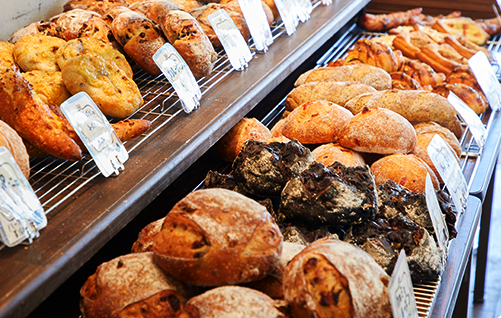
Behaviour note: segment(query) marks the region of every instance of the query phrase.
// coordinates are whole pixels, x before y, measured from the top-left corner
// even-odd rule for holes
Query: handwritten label
[[[482,122],[475,112],[465,103],[456,95],[452,92],[450,92],[447,99],[467,124],[476,142],[481,150],[485,144],[487,132]]]
[[[257,50],[263,52],[267,52],[268,48],[273,42],[273,38],[268,21],[260,0],[238,0],[241,9],[254,42]]]
[[[468,190],[465,178],[460,169],[460,167],[450,147],[439,135],[435,135],[427,148],[427,151],[429,156],[440,176],[444,182],[460,215],[465,211]]]
[[[501,108],[501,86],[491,65],[488,60],[487,56],[481,50],[472,57],[467,61],[474,74],[476,79],[485,95],[487,99],[492,110],[496,111]]]
[[[62,104],[60,108],[86,147],[104,176],[108,177],[113,174],[118,176],[119,170],[124,171],[123,163],[128,160],[129,156],[121,141],[119,140],[110,124],[97,106],[89,96],[85,92],[81,92],[71,97]]]
[[[290,1],[292,0],[274,0],[276,6],[284,25],[287,33],[290,37],[294,33],[298,24],[298,18],[296,13],[293,11],[295,7]]]
[[[232,66],[237,70],[243,70],[248,66],[248,62],[252,59],[252,55],[244,38],[229,15],[223,8],[207,16],[209,21],[218,38],[223,46]]]
[[[447,250],[447,246],[449,238],[449,235],[446,223],[435,192],[431,178],[429,174],[427,174],[425,187],[426,201],[428,209],[430,216],[439,245],[444,254]]]
[[[411,277],[404,250],[402,249],[400,253],[389,283],[388,289],[390,301],[394,318],[417,318],[418,316],[416,302],[413,289]]]
[[[153,59],[171,84],[179,97],[184,110],[187,113],[191,113],[192,111],[200,106],[200,101],[202,94],[193,74],[184,60],[170,43],[166,43],[153,55]]]
[[[10,152],[3,145],[0,149],[0,238],[3,243],[10,247],[17,245],[28,239],[29,243],[39,235],[39,231],[47,225],[47,220],[41,204],[32,189]]]

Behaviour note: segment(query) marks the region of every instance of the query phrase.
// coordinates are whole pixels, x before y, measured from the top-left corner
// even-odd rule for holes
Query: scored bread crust
[[[167,215],[163,224],[161,232],[155,236],[153,246],[156,263],[173,276],[184,282],[195,285],[215,286],[220,285],[241,283],[261,279],[275,269],[280,259],[282,248],[282,236],[278,227],[265,207],[251,199],[232,191],[223,189],[207,189],[193,192],[177,203]]]
[[[297,255],[292,260],[288,265],[284,277],[284,296],[291,306],[292,317],[319,317],[319,310],[325,310],[327,306],[333,307],[348,308],[349,317],[356,318],[368,317],[379,318],[392,316],[388,292],[389,277],[370,255],[354,245],[328,237],[313,242]],[[323,290],[324,284],[309,285],[306,277],[313,262],[307,263],[312,258],[316,259],[319,265],[322,265],[333,273],[337,272],[340,277],[336,286],[336,292],[341,284],[344,291],[334,295],[335,290]],[[323,292],[322,306],[317,300],[317,294]]]

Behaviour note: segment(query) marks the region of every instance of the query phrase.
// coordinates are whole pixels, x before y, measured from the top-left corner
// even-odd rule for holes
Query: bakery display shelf
[[[287,36],[282,26],[275,26],[273,30],[275,39],[266,54],[255,54],[247,69],[241,72],[232,71],[226,58],[221,55],[213,75],[199,81],[204,95],[199,109],[190,114],[184,113],[174,92],[163,76],[151,77],[133,66],[136,80],[145,100],[145,105],[131,117],[152,120],[153,126],[144,136],[126,143],[130,158],[125,164],[125,171],[115,178],[103,178],[89,157],[79,162],[69,162],[51,158],[35,159],[32,163],[32,174],[30,180],[47,213],[48,225],[31,245],[0,249],[0,317],[25,317],[88,260],[206,151],[237,122],[344,26],[367,5],[368,0],[339,0],[328,6],[319,6],[314,9],[309,20],[299,25],[293,36]]]

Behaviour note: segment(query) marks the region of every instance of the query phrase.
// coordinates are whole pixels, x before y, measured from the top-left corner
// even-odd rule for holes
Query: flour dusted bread
[[[7,148],[20,168],[26,178],[28,178],[30,174],[30,170],[29,157],[25,146],[20,136],[10,127],[4,122],[0,120],[0,147],[3,146]]]
[[[113,317],[139,317],[144,318],[159,317],[174,318],[177,312],[183,307],[186,300],[190,296],[186,286],[170,276],[153,262],[153,252],[123,255],[104,263],[99,266],[94,274],[88,278],[80,291],[81,297],[80,308],[84,318]]]
[[[13,55],[17,64],[21,67],[22,70],[26,72],[35,70],[46,71],[58,71],[60,70],[56,62],[56,52],[66,41],[56,37],[48,36],[41,34],[36,34],[34,35],[28,35],[20,39],[14,46]]]
[[[128,6],[128,2],[125,0],[71,0],[64,4],[63,8],[64,12],[76,9],[88,10],[96,12],[102,15],[112,8],[116,6]]]
[[[308,71],[300,76],[294,84],[296,87],[305,83],[323,81],[344,82],[348,81],[357,82],[374,87],[377,90],[386,90],[391,88],[392,83],[390,74],[379,68],[365,64],[356,64],[354,65],[348,65],[336,67],[322,67]]]
[[[290,304],[292,317],[351,317],[355,318],[370,317],[376,318],[387,317],[392,317],[391,308],[388,293],[388,286],[390,278],[370,255],[353,245],[331,238],[325,238],[316,241],[309,245],[292,260],[287,267],[284,277],[284,291],[285,299]]]
[[[434,122],[424,122],[414,125],[414,126],[417,135],[433,133],[431,134],[437,134],[445,140],[451,147],[458,157],[460,157],[462,150],[461,145],[455,135],[451,131],[446,128],[441,126]]]
[[[356,151],[381,154],[404,153],[410,152],[414,148],[416,141],[416,134],[414,128],[405,118],[390,110],[382,108],[366,108],[351,119],[344,127],[339,136],[338,143],[343,146],[352,149]]]
[[[324,166],[328,166],[332,165],[336,161],[346,166],[364,166],[365,162],[362,156],[357,152],[347,148],[335,143],[329,143],[320,146],[316,148],[311,152],[317,162],[324,164]]]
[[[255,118],[248,118],[244,117],[221,138],[215,146],[215,151],[223,160],[232,162],[237,156],[245,142],[250,139],[258,141],[264,141],[273,137],[270,130]]]
[[[277,309],[274,301],[267,295],[255,290],[248,288],[236,286],[223,286],[211,290],[190,299],[187,303],[182,314],[177,317],[182,318],[233,318],[237,317],[256,318],[285,318],[286,316]]]
[[[282,134],[291,140],[295,139],[304,144],[311,144],[332,142],[336,139],[346,123],[354,116],[349,111],[342,107],[331,102],[322,100],[314,100],[303,104],[292,111],[286,118],[282,128]]]
[[[138,236],[138,239],[134,243],[130,252],[135,253],[148,252],[153,251],[153,242],[155,235],[161,231],[163,222],[165,218],[162,218],[149,224],[144,228],[141,231]]]
[[[96,12],[88,10],[76,9],[63,13],[56,21],[58,32],[58,36],[67,41],[77,38],[85,38],[89,37],[97,39],[107,43],[111,44],[114,39],[110,28],[102,18],[102,16]]]
[[[260,279],[267,275],[275,269],[279,262],[282,249],[282,236],[278,227],[265,207],[251,199],[232,191],[223,189],[206,189],[196,191],[189,194],[175,205],[167,215],[163,224],[160,233],[155,236],[153,247],[156,263],[170,274],[181,281],[195,285],[214,286],[247,282]]]

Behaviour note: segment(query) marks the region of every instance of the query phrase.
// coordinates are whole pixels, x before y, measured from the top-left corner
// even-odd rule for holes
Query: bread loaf
[[[37,94],[46,104],[51,105],[59,106],[71,96],[71,95],[64,85],[62,78],[62,75],[60,71],[36,71],[29,71],[31,72],[22,73],[22,76],[32,85],[33,89]]]
[[[139,317],[143,318],[158,317],[174,318],[189,297],[188,289],[182,284],[164,272],[153,261],[153,252],[123,255],[99,266],[94,274],[88,278],[80,291],[81,297],[80,308],[84,318],[113,317]]]
[[[59,31],[57,25],[54,21],[42,22],[44,21],[38,21],[40,22],[35,22],[28,25],[23,28],[16,31],[12,34],[8,41],[9,42],[14,44],[18,41],[23,37],[27,35],[43,34],[50,36],[59,37]]]
[[[63,11],[68,11],[76,9],[88,10],[96,12],[102,15],[106,13],[110,9],[116,6],[128,6],[128,2],[125,0],[71,0],[65,3],[63,7]]]
[[[376,107],[389,109],[397,113],[406,118],[409,122],[413,123],[433,121],[453,132],[459,139],[462,134],[462,128],[460,123],[455,115],[455,111],[451,104],[446,99],[439,95],[431,92],[425,91],[395,90],[390,90],[373,93],[367,93],[354,98],[346,103],[345,107],[350,110],[353,114],[358,114],[365,107],[369,108]]]
[[[373,107],[375,108],[365,108],[348,122],[340,133],[338,141],[340,145],[357,151],[364,152],[382,154],[405,153],[409,152],[414,148],[416,141],[416,134],[412,125],[404,118],[398,114],[388,109]]]
[[[223,189],[207,189],[193,192],[177,203],[167,215],[163,224],[160,233],[155,236],[153,247],[156,263],[170,274],[181,281],[195,285],[216,286],[226,284],[242,283],[260,279],[267,275],[275,269],[279,262],[282,249],[282,236],[278,227],[264,206],[244,196],[232,191]]]
[[[387,180],[391,180],[415,193],[421,193],[425,192],[426,174],[429,173],[434,186],[438,191],[438,179],[433,171],[423,160],[412,154],[394,154],[382,158],[371,165],[371,170],[375,179],[376,185],[385,184]]]
[[[215,146],[215,151],[223,160],[231,162],[236,158],[246,140],[252,139],[258,141],[264,141],[272,137],[272,135],[268,128],[254,118],[246,118],[244,117],[221,138]]]
[[[321,81],[325,81],[344,82],[348,81],[357,82],[374,87],[377,90],[384,90],[391,89],[392,83],[390,74],[379,68],[365,64],[357,64],[353,65],[348,65],[336,67],[321,67],[307,72],[301,75],[295,83],[296,87],[305,83]]]
[[[16,62],[21,68],[23,71],[27,72],[36,70],[45,71],[60,71],[60,70],[56,62],[56,51],[66,42],[60,38],[48,36],[41,34],[37,34],[35,35],[28,35],[20,39],[14,46],[13,55]]]
[[[150,0],[148,1],[141,1],[132,3],[129,7],[129,9],[137,12],[158,23],[157,21],[159,16],[166,14],[169,10],[180,10],[180,7],[175,3],[169,0]]]
[[[454,134],[446,128],[441,126],[434,122],[424,122],[413,125],[417,135],[426,134],[431,133],[440,135],[451,147],[457,156],[460,157],[462,152],[461,144]]]
[[[282,129],[282,134],[291,140],[295,139],[304,144],[325,143],[335,141],[344,126],[353,116],[349,111],[342,107],[331,102],[320,100],[314,100],[305,103],[293,110],[285,120]]]
[[[138,238],[133,244],[131,251],[133,253],[137,253],[148,252],[153,251],[153,242],[155,235],[161,231],[165,218],[162,218],[149,224],[144,228],[141,231],[138,236]]]
[[[20,136],[10,127],[4,122],[0,120],[0,147],[3,146],[7,148],[20,168],[24,176],[28,179],[30,174],[30,168],[29,157],[25,146]]]
[[[101,17],[101,15],[93,11],[79,9],[75,9],[64,13],[57,19],[58,36],[67,41],[77,38],[84,38],[89,37],[97,39],[107,43],[111,44],[114,39],[110,28]]]
[[[286,316],[277,309],[274,301],[266,295],[258,291],[248,288],[236,286],[223,286],[211,290],[192,298],[188,301],[182,314],[178,318],[233,318],[237,317],[256,318],[285,318]]]
[[[344,147],[338,144],[333,143],[329,143],[320,146],[316,148],[311,152],[317,162],[321,163],[326,167],[331,165],[336,161],[346,166],[364,166],[365,162],[362,156],[358,153],[350,149]]]
[[[331,238],[325,238],[313,242],[297,255],[288,265],[284,277],[284,295],[290,306],[292,317],[351,317],[355,318],[370,317],[375,318],[392,317],[392,313],[388,293],[388,286],[390,278],[370,255],[353,245]]]
[[[309,101],[316,100],[325,100],[344,107],[347,101],[355,97],[365,93],[377,92],[373,87],[367,85],[354,82],[311,82],[300,85],[289,93],[285,101],[285,105],[286,109],[291,111],[303,104]]]
[[[13,56],[14,44],[8,42],[2,41],[0,41],[0,61],[5,65],[8,67],[14,68],[18,68]]]

